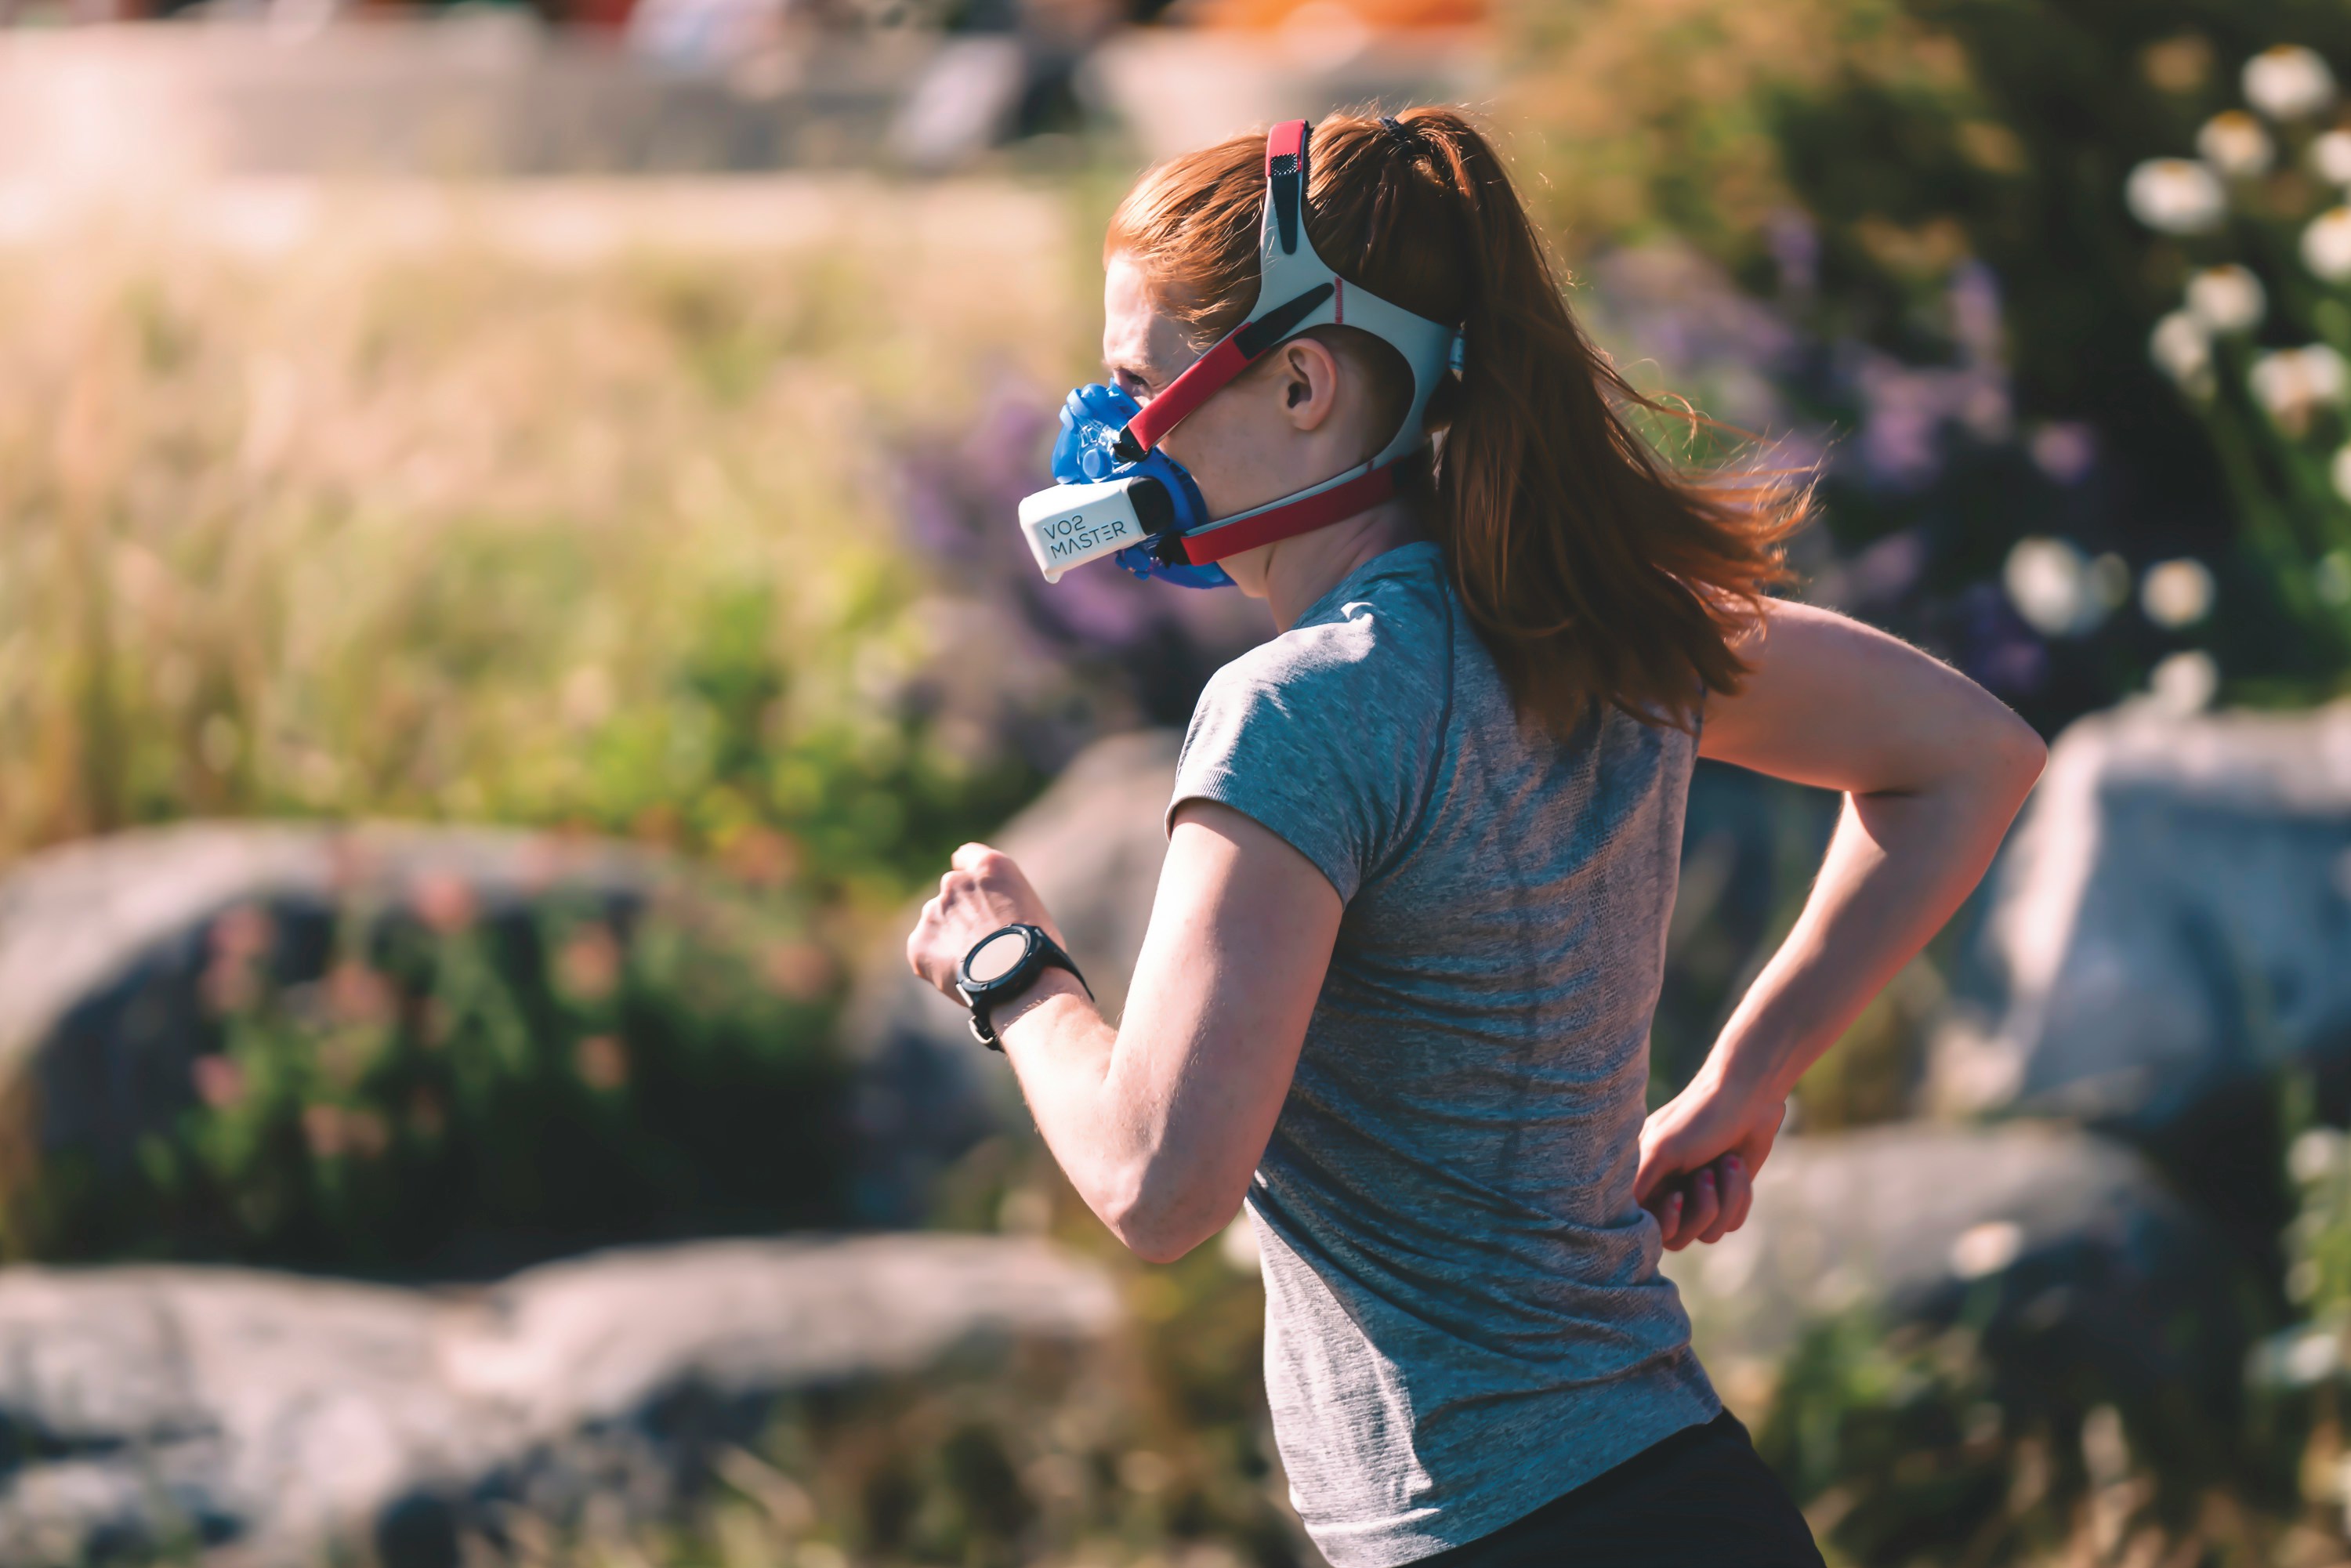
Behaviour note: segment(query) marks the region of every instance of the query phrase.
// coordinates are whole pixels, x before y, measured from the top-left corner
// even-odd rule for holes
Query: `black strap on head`
[[[1421,140],[1416,131],[1393,116],[1384,115],[1379,117],[1378,123],[1401,150],[1408,153],[1416,152],[1421,144]]]
[[[1285,256],[1296,253],[1299,225],[1308,175],[1307,146],[1311,126],[1300,121],[1295,152],[1278,152],[1270,144],[1267,168],[1270,197],[1274,204],[1277,234],[1281,251]]]
[[[1306,291],[1245,325],[1234,334],[1234,340],[1243,355],[1252,361],[1288,335],[1297,324],[1310,315],[1335,292],[1334,285],[1327,281]]]

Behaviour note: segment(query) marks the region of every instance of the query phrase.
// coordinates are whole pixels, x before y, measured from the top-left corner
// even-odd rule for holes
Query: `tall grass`
[[[677,188],[191,191],[141,212],[57,212],[0,252],[0,863],[40,844],[189,813],[389,814],[590,825],[882,887],[963,817],[985,817],[1029,784],[980,723],[942,723],[936,697],[913,698],[927,670],[968,660],[928,629],[924,570],[899,551],[891,452],[968,419],[981,387],[1008,375],[1057,385],[1080,340],[1061,205],[1030,191],[766,181]]]

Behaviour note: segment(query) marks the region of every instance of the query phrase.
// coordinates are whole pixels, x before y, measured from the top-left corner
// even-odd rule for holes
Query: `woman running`
[[[1303,1524],[1334,1568],[1431,1563],[1818,1565],[1804,1521],[1709,1385],[1660,1255],[1740,1225],[1794,1082],[1974,887],[2044,761],[2043,742],[1994,698],[1934,658],[1839,615],[1767,597],[1805,502],[1787,486],[1668,467],[1619,416],[1638,397],[1583,337],[1499,158],[1464,118],[1427,109],[1238,137],[1152,169],[1115,213],[1106,242],[1105,361],[1132,413],[1116,460],[1193,495],[1205,524],[1165,501],[1060,519],[1075,538],[1152,529],[1158,565],[1222,575],[1270,607],[1279,634],[1218,672],[1201,696],[1181,755],[1157,898],[1122,1019],[1105,1021],[1057,946],[1061,932],[1014,862],[980,844],[963,847],[909,941],[909,959],[1004,1050],[1050,1152],[1101,1220],[1145,1260],[1178,1259],[1249,1208],[1267,1287],[1266,1376],[1278,1445]],[[1644,1120],[1648,1047],[1695,757],[1844,792],[1843,810],[1808,904],[1685,1091]],[[1458,328],[1458,380],[1440,352]]]

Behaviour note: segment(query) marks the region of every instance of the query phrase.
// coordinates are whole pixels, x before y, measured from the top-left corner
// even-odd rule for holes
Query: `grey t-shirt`
[[[1689,736],[1599,710],[1563,741],[1520,727],[1499,674],[1452,592],[1437,548],[1423,541],[1386,552],[1353,572],[1286,632],[1219,670],[1198,702],[1179,765],[1175,798],[1223,801],[1277,832],[1323,871],[1346,909],[1292,1083],[1249,1193],[1268,1294],[1265,1371],[1278,1443],[1303,1523],[1335,1568],[1387,1568],[1484,1535],[1721,1407],[1690,1347],[1688,1321],[1659,1263],[1660,1231],[1632,1197],[1648,1056],[1694,744]]]

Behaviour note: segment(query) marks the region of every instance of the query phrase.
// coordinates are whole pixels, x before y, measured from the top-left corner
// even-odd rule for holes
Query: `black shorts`
[[[1415,1561],[1408,1568],[1821,1568],[1823,1561],[1801,1513],[1782,1483],[1757,1456],[1746,1428],[1727,1410],[1709,1422],[1686,1428],[1487,1536]]]

